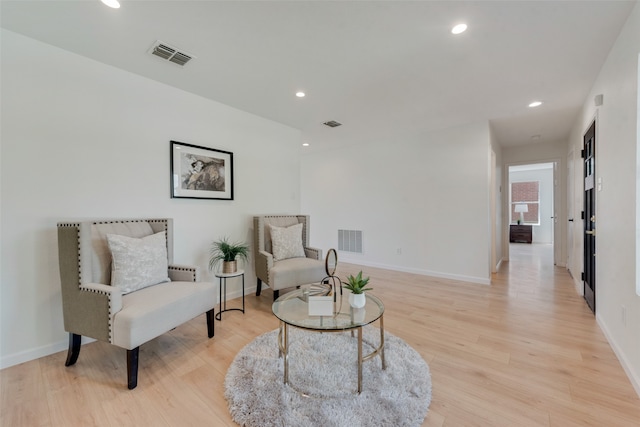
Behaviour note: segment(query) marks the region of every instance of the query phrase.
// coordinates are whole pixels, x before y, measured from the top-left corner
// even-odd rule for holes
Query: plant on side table
[[[248,260],[249,249],[249,245],[243,242],[230,242],[227,236],[213,242],[210,253],[209,269],[214,270],[222,261],[222,273],[233,273],[237,271],[237,259]]]
[[[363,278],[362,275],[362,271],[360,271],[357,276],[349,275],[346,282],[342,282],[344,288],[345,288],[352,292],[349,296],[349,302],[351,306],[355,308],[360,308],[365,306],[366,300],[365,291],[372,290],[372,288],[368,288],[366,287],[370,279],[369,277]]]

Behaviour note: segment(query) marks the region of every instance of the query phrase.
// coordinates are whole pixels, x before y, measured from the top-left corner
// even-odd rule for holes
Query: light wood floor
[[[479,285],[343,264],[339,268],[340,277],[362,270],[370,276],[374,291],[385,303],[385,329],[402,338],[415,348],[430,365],[433,384],[433,400],[423,426],[601,426],[640,426],[640,400],[582,298],[576,294],[572,281],[564,268],[553,268],[549,246],[512,244],[511,258],[493,278],[491,286]],[[239,350],[258,335],[276,328],[278,323],[271,312],[272,293],[267,288],[260,298],[248,295],[246,315],[239,312],[224,313],[223,322],[216,322],[216,336],[208,341],[204,315],[142,346],[140,352],[139,386],[131,392],[126,389],[125,351],[99,342],[83,346],[77,365],[64,368],[66,351],[0,371],[1,391],[0,423],[4,426],[233,426],[223,394],[225,372]]]

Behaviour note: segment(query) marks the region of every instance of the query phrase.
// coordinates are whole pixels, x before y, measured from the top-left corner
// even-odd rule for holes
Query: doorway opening
[[[556,186],[558,181],[556,176],[558,161],[543,162],[508,166],[508,206],[506,212],[508,251],[507,259],[512,260],[516,258],[531,258],[532,253],[538,254],[535,262],[542,262],[557,265],[556,256],[560,251],[556,249],[558,232],[557,228],[558,218],[556,211],[558,192]]]

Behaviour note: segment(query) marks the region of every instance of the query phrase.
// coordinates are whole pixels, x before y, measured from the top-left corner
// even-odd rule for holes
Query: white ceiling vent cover
[[[149,50],[148,53],[159,57],[165,60],[172,62],[181,66],[183,66],[192,59],[196,58],[191,54],[181,51],[177,48],[161,41],[157,40],[154,44]]]

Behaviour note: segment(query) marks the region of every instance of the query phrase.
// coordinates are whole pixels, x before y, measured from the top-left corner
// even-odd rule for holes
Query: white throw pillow
[[[275,261],[291,258],[301,257],[305,257],[305,254],[302,241],[302,230],[303,224],[300,223],[292,226],[284,227],[270,226],[272,245],[272,253]]]
[[[166,240],[166,235],[164,231],[141,238],[134,238],[122,235],[108,234],[106,236],[112,256],[111,285],[121,288],[123,295],[140,289],[160,283],[170,281],[168,274],[168,266]]]

